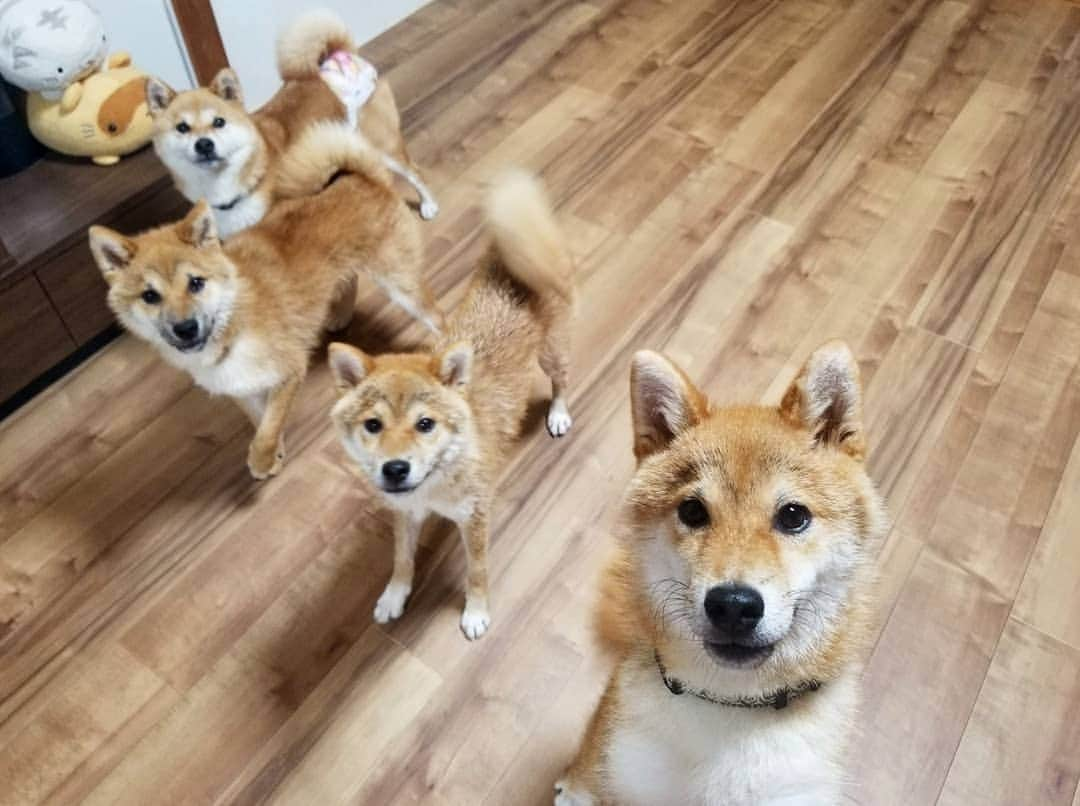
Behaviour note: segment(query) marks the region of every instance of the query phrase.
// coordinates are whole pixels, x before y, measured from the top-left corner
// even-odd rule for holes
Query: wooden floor
[[[413,153],[438,193],[444,212],[428,226],[430,275],[444,300],[455,301],[482,245],[476,204],[483,184],[508,163],[534,168],[548,183],[582,268],[573,433],[558,443],[533,429],[509,467],[493,531],[493,629],[476,645],[459,634],[464,551],[445,527],[424,536],[417,589],[405,619],[385,630],[372,624],[371,608],[391,568],[388,521],[350,476],[327,419],[332,384],[320,356],[289,428],[290,462],[277,480],[257,485],[243,466],[249,427],[227,401],[212,399],[125,337],[0,426],[0,803],[206,803],[541,804],[571,753],[606,673],[589,639],[589,608],[623,487],[632,468],[627,400],[628,357],[639,347],[663,348],[721,401],[775,399],[812,347],[834,335],[852,343],[865,375],[874,474],[896,520],[882,554],[881,631],[866,671],[866,702],[853,759],[854,802],[870,804],[1080,804],[1080,6],[1060,0],[589,0],[437,0],[367,48],[400,95]],[[371,288],[350,337],[367,348],[410,345],[419,332]]]

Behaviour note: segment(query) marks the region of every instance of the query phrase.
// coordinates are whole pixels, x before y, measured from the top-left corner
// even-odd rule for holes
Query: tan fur
[[[294,198],[318,193],[338,171],[361,173],[388,189],[392,188],[393,178],[376,151],[362,138],[339,124],[325,121],[312,124],[282,156],[277,169],[277,190],[281,198]]]
[[[347,322],[355,303],[355,273],[362,269],[403,298],[408,298],[437,325],[442,318],[419,278],[422,249],[415,218],[388,185],[384,170],[372,177],[362,172],[344,174],[315,195],[280,202],[260,223],[222,244],[206,205],[201,201],[183,221],[130,238],[102,227],[90,228],[90,247],[109,285],[108,302],[126,327],[156,346],[166,359],[188,371],[209,391],[235,396],[256,423],[257,432],[249,454],[249,466],[254,477],[263,478],[279,471],[283,457],[281,435],[291,399],[305,374],[310,353],[327,323],[339,326]],[[184,353],[168,342],[170,327],[189,318],[205,323],[209,337],[202,349]],[[194,293],[189,286],[191,277],[201,278],[206,286]],[[150,305],[141,297],[150,288],[161,300]]]
[[[488,524],[500,470],[525,416],[534,363],[538,361],[553,380],[553,411],[565,412],[572,286],[572,264],[537,182],[515,174],[498,183],[487,206],[494,243],[491,254],[477,270],[463,301],[448,319],[444,336],[426,353],[371,357],[345,344],[330,345],[330,363],[341,397],[332,413],[348,452],[398,513],[394,574],[375,612],[381,622],[400,616],[412,582],[412,555],[421,523],[430,511],[454,519],[462,533],[468,557],[468,578],[462,627],[469,639],[479,637],[488,626],[487,567]],[[391,461],[409,462],[408,492],[389,490],[379,472]],[[435,423],[429,434],[417,428],[423,417]],[[377,421],[376,433],[367,425]]]
[[[655,353],[636,355],[631,380],[637,472],[627,492],[620,545],[602,580],[596,622],[600,643],[613,657],[616,670],[586,732],[579,754],[557,787],[556,804],[607,803],[628,797],[617,776],[616,735],[638,701],[678,701],[680,708],[693,708],[693,696],[674,697],[666,691],[653,657],[658,651],[670,672],[690,686],[720,696],[751,696],[812,680],[824,683],[850,678],[865,652],[872,612],[870,552],[887,527],[882,503],[866,474],[857,367],[845,345],[831,342],[814,352],[777,407],[743,406],[715,409],[679,368]],[[711,585],[749,580],[780,586],[785,596],[807,597],[805,614],[776,639],[776,650],[756,667],[728,669],[705,650],[700,637],[712,629],[701,603]],[[814,519],[803,537],[781,532],[773,520],[780,501],[796,501],[806,506]],[[731,763],[748,769],[749,782],[731,782],[732,794],[740,784],[760,794],[768,784],[753,780],[757,767],[770,768],[761,756],[723,758],[725,739],[717,736],[716,771]],[[711,518],[706,526],[691,529],[679,521],[678,507],[688,496],[704,501]],[[840,580],[826,605],[814,599],[824,587],[835,563]],[[805,591],[790,580],[804,566],[818,575]],[[703,718],[722,719],[727,708],[698,700]],[[814,693],[799,701],[803,720],[813,720]],[[822,772],[832,758],[822,749]],[[744,802],[733,793],[730,802]]]
[[[335,49],[357,51],[345,24],[329,11],[315,11],[302,15],[283,33],[278,42],[278,58],[283,84],[276,94],[256,111],[245,112],[238,76],[228,67],[219,72],[208,87],[176,93],[155,78],[147,86],[148,106],[155,123],[155,148],[171,171],[179,189],[192,201],[211,196],[174,168],[174,149],[194,143],[200,137],[215,135],[211,122],[216,115],[226,119],[226,125],[245,129],[251,139],[251,153],[239,173],[235,186],[222,193],[222,198],[208,198],[212,205],[226,204],[243,193],[254,197],[259,209],[268,210],[276,200],[277,163],[312,125],[320,122],[341,123],[346,120],[346,108],[320,76],[319,63]],[[357,130],[374,149],[389,158],[387,164],[416,187],[423,200],[437,208],[409,155],[400,126],[400,117],[391,87],[385,79],[379,78],[372,96],[363,107],[357,121]],[[191,130],[179,138],[175,128],[183,121]]]
[[[356,51],[356,46],[346,25],[335,13],[325,9],[317,9],[308,12],[298,19],[279,36],[277,43],[277,62],[279,73],[284,81],[295,81],[318,77],[320,64],[332,52],[337,50]]]

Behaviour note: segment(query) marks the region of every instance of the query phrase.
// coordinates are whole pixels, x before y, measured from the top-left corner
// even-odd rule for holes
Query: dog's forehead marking
[[[429,403],[437,399],[436,393],[430,389],[430,383],[418,373],[402,371],[385,374],[382,383],[369,383],[364,389],[360,399],[363,404],[373,406],[380,402],[386,404],[393,412],[406,411],[416,403]]]
[[[795,480],[811,475],[812,471],[804,457],[792,449],[790,442],[777,442],[776,436],[764,430],[725,429],[719,431],[710,429],[691,435],[671,473],[673,483],[680,486],[697,485],[705,497],[718,496],[734,503],[760,496],[763,491],[771,492],[779,487],[790,488]]]

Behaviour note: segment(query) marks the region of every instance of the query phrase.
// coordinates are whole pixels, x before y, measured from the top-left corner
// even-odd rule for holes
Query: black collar
[[[237,196],[225,204],[213,205],[214,209],[225,211],[231,210],[242,201],[255,193],[261,185],[267,174],[264,172],[250,189]]]
[[[654,657],[663,682],[673,695],[691,694],[701,699],[714,704],[732,707],[751,708],[760,708],[769,707],[779,710],[787,707],[790,701],[810,692],[816,691],[822,686],[818,680],[807,680],[793,687],[786,687],[765,694],[732,698],[719,697],[705,690],[688,688],[682,681],[669,676],[657,650],[654,650]]]
[[[233,209],[236,205],[249,196],[255,191],[254,190],[239,195],[227,203],[226,204],[214,205],[214,209],[225,211]]]

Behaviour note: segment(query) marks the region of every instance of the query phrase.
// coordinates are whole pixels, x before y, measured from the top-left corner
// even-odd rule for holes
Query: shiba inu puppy
[[[192,203],[205,198],[213,210],[220,237],[227,237],[260,221],[273,204],[277,162],[290,145],[315,121],[347,122],[356,128],[379,153],[386,167],[410,183],[420,196],[420,216],[428,220],[436,215],[439,207],[408,156],[392,91],[385,79],[377,79],[372,93],[359,108],[345,95],[347,103],[320,76],[323,62],[336,63],[331,57],[353,54],[356,48],[344,23],[328,11],[314,11],[303,16],[285,31],[278,43],[278,66],[284,83],[272,99],[251,115],[244,110],[242,89],[235,73],[227,67],[219,72],[208,87],[177,93],[159,80],[151,79],[147,85],[148,109],[155,122],[154,148],[181,191]],[[339,71],[330,75],[339,80]]]
[[[325,326],[335,330],[349,323],[356,302],[355,272],[363,268],[433,328],[442,320],[418,274],[422,253],[417,221],[397,194],[380,159],[351,128],[324,124],[314,126],[283,160],[282,189],[300,197],[279,202],[259,224],[222,243],[209,205],[200,201],[183,221],[129,237],[100,226],[89,228],[90,247],[108,285],[108,304],[129,331],[153,345],[168,362],[190,373],[198,384],[212,393],[234,397],[257,427],[248,455],[249,470],[258,480],[278,473],[284,458],[283,429],[292,400],[305,374],[309,355]],[[330,175],[337,177],[319,191]]]
[[[394,572],[373,613],[380,624],[399,617],[411,592],[417,537],[428,514],[436,513],[456,522],[462,535],[468,562],[466,597],[460,626],[469,640],[481,637],[490,625],[487,576],[488,527],[500,467],[518,434],[526,411],[533,363],[537,361],[552,382],[552,400],[546,422],[552,436],[563,436],[572,425],[566,402],[570,321],[573,303],[573,264],[539,185],[530,177],[515,173],[496,184],[487,202],[487,223],[493,237],[492,253],[479,268],[463,301],[448,319],[444,337],[427,353],[370,356],[346,344],[330,345],[330,364],[340,396],[331,413],[347,453],[396,513]]]
[[[631,375],[634,450],[639,463],[625,500],[623,540],[602,586],[598,623],[601,640],[618,662],[587,730],[579,754],[556,789],[555,804],[838,804],[843,800],[843,757],[857,699],[858,665],[868,631],[871,545],[887,528],[883,504],[865,471],[858,366],[844,343],[832,342],[815,351],[778,406],[714,408],[681,370],[657,352],[637,353]]]

